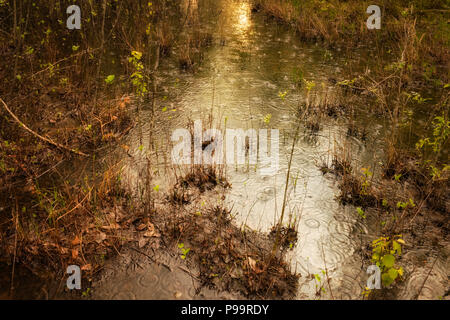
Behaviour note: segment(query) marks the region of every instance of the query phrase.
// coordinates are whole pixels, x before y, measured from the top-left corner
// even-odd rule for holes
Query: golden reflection
[[[236,9],[237,13],[236,11],[237,20],[235,25],[238,32],[242,34],[246,32],[250,27],[251,26],[250,13],[251,12],[250,7],[248,2],[244,1],[244,2],[239,3]]]

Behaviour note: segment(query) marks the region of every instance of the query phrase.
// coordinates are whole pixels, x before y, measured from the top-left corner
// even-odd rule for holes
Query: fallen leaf
[[[104,134],[102,137],[103,140],[107,140],[111,139],[115,137],[113,133],[106,133],[108,134]]]
[[[137,230],[140,231],[144,230],[147,226],[147,224],[143,223],[136,227]]]
[[[154,232],[148,231],[143,234],[145,238],[146,237],[159,237],[159,234],[158,234]]]
[[[148,226],[147,230],[148,229],[144,234],[145,237],[154,237],[158,236],[158,235],[153,224],[149,223],[148,222]]]
[[[256,271],[256,261],[250,257],[248,257],[248,260],[249,266],[254,270],[252,271]]]
[[[138,243],[139,248],[142,248],[143,247],[148,243],[149,239],[143,238],[141,238]]]
[[[118,229],[121,227],[116,223],[112,223],[108,226],[102,226],[101,229],[106,230],[111,230]]]
[[[72,249],[72,257],[73,259],[77,259],[78,257],[78,249]]]
[[[78,237],[77,235],[72,242],[72,245],[75,246],[79,245],[81,242],[81,241]]]
[[[92,269],[92,265],[90,264],[85,264],[87,265],[83,265],[81,268],[82,271],[90,271]]]
[[[250,257],[248,257],[249,266],[250,266],[253,271],[257,274],[259,274],[263,272],[263,270],[257,267],[257,264],[255,260]]]
[[[102,242],[107,238],[106,234],[102,232],[101,231],[98,235],[97,233],[97,236],[95,240],[96,242],[100,244]]]

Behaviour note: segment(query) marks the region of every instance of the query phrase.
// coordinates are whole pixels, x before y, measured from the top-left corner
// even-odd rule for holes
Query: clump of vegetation
[[[214,206],[210,208],[204,207],[186,214],[175,211],[165,215],[163,220],[155,222],[162,225],[166,239],[178,241],[178,249],[181,253],[181,259],[199,269],[200,280],[203,286],[240,293],[248,298],[269,299],[289,299],[295,296],[298,283],[298,276],[291,271],[289,265],[278,256],[272,256],[272,242],[265,236],[255,232],[241,230],[231,223],[232,219],[229,210],[221,206]]]
[[[279,235],[280,239],[279,243],[283,248],[287,248],[292,249],[297,242],[298,238],[298,232],[294,225],[290,225],[292,226],[282,226],[279,231]],[[275,240],[277,235],[278,230],[276,226],[273,226],[269,234],[270,237]]]
[[[406,244],[403,240],[401,235],[396,235],[392,240],[388,237],[381,237],[373,241],[372,244],[373,249],[372,262],[376,264],[380,268],[381,272],[381,279],[384,286],[389,286],[399,278],[403,276],[404,272],[403,267],[396,267],[396,257],[400,257],[402,254],[402,244]]]
[[[189,204],[191,201],[192,197],[192,193],[187,190],[187,188],[180,187],[178,186],[174,186],[168,196],[168,199],[171,203],[179,205]]]
[[[177,184],[177,187],[187,188],[190,187],[194,187],[198,189],[202,193],[207,190],[211,190],[217,186],[221,186],[225,188],[231,187],[224,176],[218,174],[218,170],[216,170],[211,166],[195,166],[191,172],[180,178]]]
[[[365,171],[361,177],[356,177],[352,175],[343,175],[339,187],[341,191],[339,199],[342,204],[350,204],[364,208],[369,207],[375,206],[379,202],[378,199],[377,191],[373,188],[369,179],[372,173]]]

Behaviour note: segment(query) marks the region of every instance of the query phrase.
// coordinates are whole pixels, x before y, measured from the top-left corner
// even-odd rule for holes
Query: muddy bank
[[[297,294],[298,276],[284,260],[284,252],[278,248],[274,249],[274,237],[247,229],[237,227],[230,211],[223,206],[223,200],[226,189],[222,186],[212,187],[207,190],[206,186],[226,181],[211,171],[208,179],[200,181],[204,170],[213,170],[200,167],[179,179],[172,189],[184,189],[180,193],[190,195],[183,203],[173,198],[173,192],[164,195],[161,200],[154,203],[154,207],[149,214],[135,212],[130,227],[133,231],[130,237],[136,239],[126,245],[117,257],[105,263],[101,272],[85,285],[90,290],[89,297],[103,299],[116,298],[145,299],[209,299],[213,298],[236,299],[292,299]],[[67,293],[60,297],[77,297]]]
[[[358,250],[363,258],[365,269],[375,263],[381,268],[383,290],[363,290],[364,297],[368,299],[450,299],[448,291],[448,267],[450,262],[449,251],[450,246],[448,211],[449,199],[445,195],[442,199],[444,206],[437,210],[436,203],[429,204],[428,199],[425,194],[430,195],[434,190],[430,188],[426,194],[423,188],[412,175],[401,180],[381,174],[372,178],[373,173],[364,168],[360,174],[346,159],[335,159],[332,166],[326,170],[323,174],[333,174],[340,183],[341,194],[338,199],[345,205],[351,205],[356,207],[355,214],[359,215],[361,220],[366,220],[369,227],[371,236],[366,240],[367,246],[363,246]],[[392,265],[385,267],[384,260],[386,256],[392,257]],[[409,174],[420,168],[410,168]]]

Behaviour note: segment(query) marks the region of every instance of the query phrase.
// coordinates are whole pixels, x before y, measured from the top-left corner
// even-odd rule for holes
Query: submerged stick
[[[17,123],[27,131],[36,137],[58,148],[64,149],[71,152],[81,156],[88,157],[88,155],[79,151],[72,149],[71,149],[52,140],[48,138],[42,136],[37,133],[25,125],[9,108],[2,98],[0,98],[0,101],[3,105],[6,110],[13,118]]]

